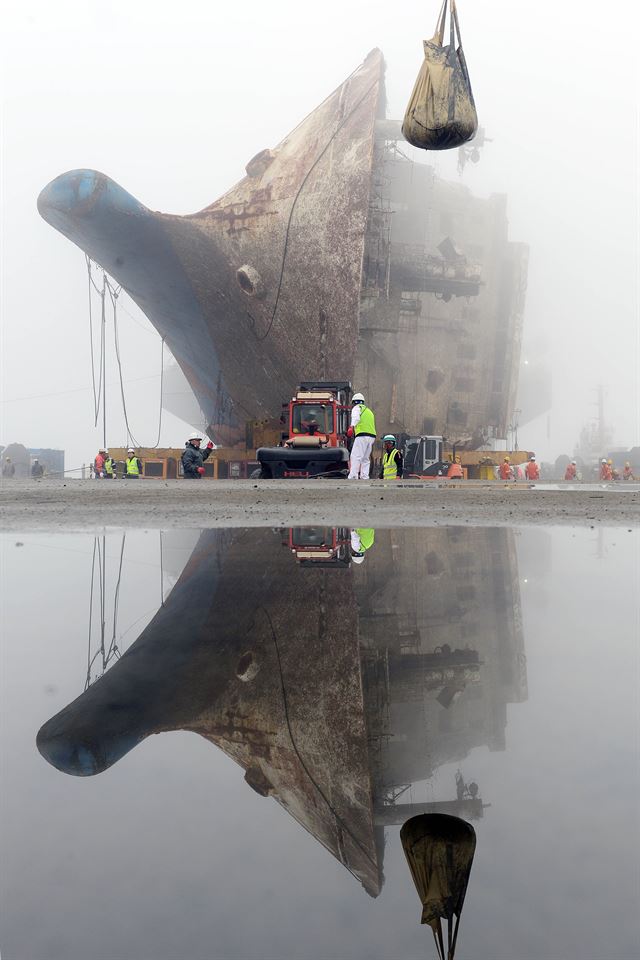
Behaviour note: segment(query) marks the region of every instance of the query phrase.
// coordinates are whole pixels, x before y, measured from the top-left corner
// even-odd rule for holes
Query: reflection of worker
[[[403,464],[403,459],[402,454],[396,445],[397,441],[394,435],[388,434],[383,437],[383,452],[380,469],[379,479],[392,480],[402,478]]]
[[[199,434],[194,432],[190,436],[187,441],[181,458],[183,469],[184,477],[191,479],[200,479],[204,473],[204,468],[203,463],[209,456],[213,448],[213,443],[209,441],[204,452],[199,448],[203,438]]]
[[[601,460],[600,471],[600,480],[605,481],[612,481],[612,473],[611,468],[605,457]]]
[[[626,481],[634,479],[634,475],[629,461],[626,461],[623,468],[622,479]]]
[[[44,474],[44,469],[38,458],[35,458],[31,468],[31,477],[35,479],[42,478]]]
[[[359,528],[351,530],[351,553],[352,561],[357,564],[363,563],[365,558],[366,552],[372,547],[375,537],[375,531],[371,528]]]
[[[360,393],[355,393],[352,400],[351,423],[348,432],[349,437],[356,436],[351,452],[349,479],[369,479],[371,453],[376,436],[376,430],[374,412],[365,405],[364,396]]]
[[[10,479],[14,478],[15,474],[15,466],[12,462],[10,457],[6,456],[3,464],[2,471],[2,477],[5,479]]]
[[[525,469],[525,474],[528,481],[536,481],[540,479],[540,469],[537,463],[534,455],[531,455]]]
[[[133,478],[138,479],[142,470],[142,464],[140,459],[135,454],[134,448],[129,447],[126,455],[124,475],[127,478]]]
[[[447,478],[452,479],[464,479],[464,474],[461,464],[461,458],[457,454],[448,467]]]
[[[500,466],[499,471],[499,476],[501,480],[507,481],[513,479],[513,473],[509,457],[505,456]]]
[[[577,464],[575,460],[572,460],[568,465],[566,469],[564,477],[565,481],[572,481],[576,480],[577,476]]]

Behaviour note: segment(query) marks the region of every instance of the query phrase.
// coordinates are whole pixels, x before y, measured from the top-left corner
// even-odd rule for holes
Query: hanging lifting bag
[[[477,130],[477,116],[466,63],[463,51],[455,0],[450,0],[450,43],[443,47],[445,22],[449,0],[444,0],[432,40],[424,41],[425,58],[415,84],[405,115],[402,130],[404,138],[415,147],[430,150],[442,150],[456,148],[473,138]],[[459,45],[456,49],[456,34]]]

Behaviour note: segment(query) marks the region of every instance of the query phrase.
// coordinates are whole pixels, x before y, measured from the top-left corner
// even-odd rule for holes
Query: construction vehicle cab
[[[351,383],[345,381],[335,382],[306,381],[301,383],[294,397],[283,408],[282,422],[289,427],[278,447],[257,449],[257,458],[260,464],[260,475],[262,479],[279,478],[347,477],[350,456],[347,447],[347,434],[350,418]]]
[[[449,464],[444,458],[444,445],[446,438],[439,436],[408,437],[403,446],[403,455],[404,461],[403,476],[415,478],[420,477],[439,477],[447,475]]]

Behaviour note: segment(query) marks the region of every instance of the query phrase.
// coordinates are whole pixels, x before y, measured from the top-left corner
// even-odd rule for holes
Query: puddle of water
[[[459,958],[606,958],[624,960],[637,954],[638,760],[638,534],[621,530],[443,528],[407,530],[296,528],[61,536],[2,537],[3,955],[46,960],[121,958],[402,957],[437,956],[400,844],[399,827],[413,814],[440,812],[473,822],[478,840],[455,954]]]

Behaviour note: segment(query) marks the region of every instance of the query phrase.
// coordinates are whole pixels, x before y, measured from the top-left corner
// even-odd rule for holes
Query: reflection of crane
[[[111,638],[107,647],[106,633],[106,536],[94,538],[91,578],[88,637],[87,670],[85,684],[85,690],[103,674],[112,660],[120,657],[117,639],[118,604],[123,560],[126,538],[126,533],[123,533],[122,538],[117,579],[114,597]],[[100,636],[98,645],[94,652],[93,623],[94,589],[96,574],[96,557],[99,596]]]
[[[601,560],[606,558],[607,554],[607,549],[604,537],[604,531],[601,527],[598,528],[596,538],[594,542],[596,547],[594,555],[595,558]]]
[[[479,127],[475,136],[470,142],[459,147],[458,152],[458,171],[461,176],[468,160],[475,164],[479,162],[480,158],[480,150],[484,147],[485,143],[493,142],[491,138],[486,137],[484,127]]]
[[[522,411],[518,408],[514,410],[512,421],[507,427],[507,435],[511,434],[512,438],[511,449],[516,452],[519,450],[518,437],[519,417]]]
[[[124,651],[120,646],[123,638],[136,623],[129,625],[124,632],[118,633],[118,618],[120,589],[126,540],[126,532],[122,536],[114,593],[110,635],[108,641],[107,614],[107,570],[106,537],[94,537],[89,608],[87,661],[86,668],[85,691],[104,674],[112,662],[119,659]],[[160,606],[164,606],[164,592],[163,583],[164,575],[162,533],[160,530],[159,564],[160,568]],[[96,580],[98,592],[99,639],[95,637],[94,623],[96,619],[94,615]]]
[[[484,809],[491,804],[484,804],[479,795],[479,788],[476,782],[466,783],[459,769],[455,775],[456,791],[456,799],[426,803],[396,803],[397,798],[409,788],[410,784],[405,785],[392,795],[388,795],[382,802],[376,802],[374,806],[374,816],[376,825],[385,826],[402,823],[410,817],[425,813],[442,813],[476,819],[482,819]]]

